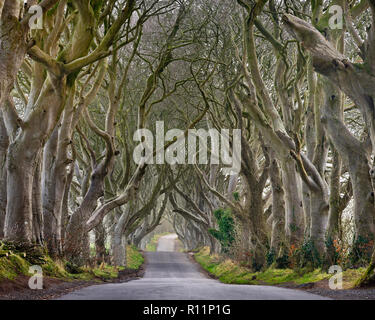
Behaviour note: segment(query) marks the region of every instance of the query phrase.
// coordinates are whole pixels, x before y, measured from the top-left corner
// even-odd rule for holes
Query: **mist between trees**
[[[346,267],[369,266],[368,277],[374,267],[374,189],[375,118],[374,114],[375,0],[290,1],[262,0],[165,0],[44,0],[37,3],[39,10],[29,11],[36,1],[0,0],[0,111],[0,237],[8,241],[35,242],[47,247],[51,256],[63,258],[73,264],[82,265],[90,261],[90,239],[95,239],[97,261],[105,259],[116,265],[125,265],[127,242],[137,245],[163,221],[170,222],[188,250],[208,244],[213,252],[222,252],[256,270],[268,267],[325,267],[336,264]],[[133,154],[138,144],[132,139],[137,129],[155,132],[158,121],[164,121],[166,130],[177,129],[187,137],[189,130],[228,130],[232,142],[234,131],[241,132],[241,169],[236,175],[227,175],[225,163],[163,164],[134,163]],[[169,150],[177,142],[172,139],[160,147]],[[229,142],[229,154],[234,155],[234,144]],[[212,139],[206,148],[212,153]],[[37,20],[34,12],[44,12]]]

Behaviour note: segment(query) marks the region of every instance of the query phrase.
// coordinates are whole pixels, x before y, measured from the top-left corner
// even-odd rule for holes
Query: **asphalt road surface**
[[[87,287],[59,298],[61,300],[320,300],[326,298],[301,291],[268,286],[240,285],[231,285],[223,284],[218,281],[207,278],[201,271],[198,265],[190,261],[186,254],[177,252],[173,252],[175,247],[176,236],[165,236],[160,239],[156,252],[146,252],[146,258],[147,264],[144,278],[124,283],[104,284]]]

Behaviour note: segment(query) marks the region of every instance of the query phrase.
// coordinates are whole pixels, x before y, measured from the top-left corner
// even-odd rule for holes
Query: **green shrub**
[[[284,254],[277,258],[276,257],[275,263],[275,267],[278,269],[285,269],[289,268],[290,264],[289,256],[286,254]]]
[[[351,265],[351,266],[358,267],[364,267],[368,265],[371,259],[373,244],[374,246],[374,241],[370,238],[372,237],[367,238],[360,236],[359,236],[355,238],[352,248],[349,254],[349,261]]]
[[[276,253],[274,249],[275,248],[271,248],[266,254],[266,259],[267,267],[269,267],[275,262],[276,258]]]
[[[321,267],[322,263],[322,260],[314,244],[313,240],[309,239],[310,240],[305,240],[301,247],[296,250],[295,252],[295,256],[297,263],[297,267],[300,268],[309,268],[313,269],[316,268]]]
[[[229,210],[218,209],[213,213],[216,219],[220,230],[209,229],[209,233],[219,241],[222,247],[223,253],[228,253],[231,246],[235,239],[234,230],[234,220],[232,216],[231,211]]]
[[[66,261],[65,266],[66,271],[71,274],[79,274],[84,272],[82,268],[79,266],[69,261]]]

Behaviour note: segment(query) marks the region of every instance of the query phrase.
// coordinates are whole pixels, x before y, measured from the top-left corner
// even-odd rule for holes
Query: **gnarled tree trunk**
[[[6,212],[7,198],[7,188],[6,190],[7,176],[6,163],[7,149],[9,145],[9,140],[1,110],[0,113],[0,239],[4,238],[4,228]]]

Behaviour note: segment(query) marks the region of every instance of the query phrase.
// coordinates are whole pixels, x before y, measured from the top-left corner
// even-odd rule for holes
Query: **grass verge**
[[[41,248],[34,247],[24,249],[16,245],[0,242],[0,282],[4,280],[14,280],[20,276],[31,276],[28,269],[33,265],[38,265],[42,267],[43,275],[47,277],[68,281],[80,280],[95,281],[106,281],[117,278],[120,271],[124,270],[124,267],[115,267],[103,263],[99,266],[94,268],[82,267],[78,273],[70,273],[66,270],[64,261],[56,261],[51,259]],[[128,262],[127,269],[138,270],[144,262],[143,256],[135,246],[127,246],[127,260]]]
[[[308,272],[306,270],[278,269],[268,269],[264,271],[255,273],[228,258],[224,258],[218,255],[210,255],[208,246],[195,253],[194,256],[196,261],[209,273],[215,277],[220,281],[227,284],[238,284],[261,285],[281,285],[285,284],[300,285],[309,283],[313,283],[326,280],[328,284],[328,280],[332,275],[324,272],[320,269]],[[343,272],[343,289],[349,289],[354,287],[356,282],[361,276],[365,270],[363,267],[359,269],[348,269]]]
[[[131,245],[127,247],[127,267],[130,269],[137,270],[142,266],[144,262],[144,258],[140,251],[135,247],[135,246]]]

